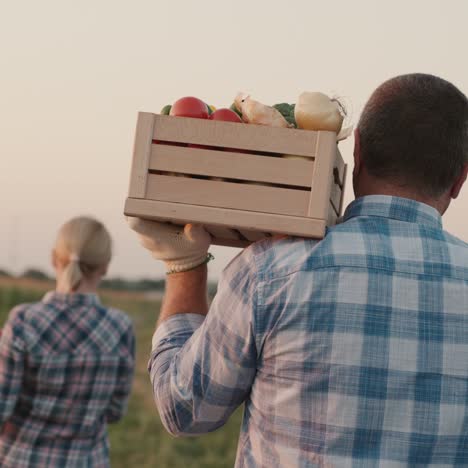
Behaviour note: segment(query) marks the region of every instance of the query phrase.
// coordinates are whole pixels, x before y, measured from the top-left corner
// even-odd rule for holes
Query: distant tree
[[[149,279],[130,280],[119,277],[109,278],[103,280],[101,284],[101,289],[108,289],[124,291],[142,292],[155,291],[162,291],[164,288],[164,280],[160,279],[155,280]]]
[[[113,278],[108,278],[103,280],[100,285],[102,289],[122,291],[141,292],[164,292],[165,286],[165,279],[152,279],[144,278],[133,280],[126,279],[119,277],[115,277]],[[217,289],[217,282],[210,282],[208,284],[208,294],[211,298],[215,296]]]
[[[9,272],[6,270],[0,268],[0,277],[4,277],[11,278],[13,275]]]
[[[120,278],[107,278],[109,279],[105,279],[101,282],[100,287],[104,289],[123,290],[127,290],[127,283],[124,279]]]
[[[51,280],[51,279],[46,273],[41,270],[33,268],[30,268],[25,271],[21,276],[21,277],[30,279],[39,280]]]
[[[165,280],[161,279],[156,280],[146,279],[141,279],[137,281],[136,280],[136,285],[139,291],[164,291],[165,285]]]

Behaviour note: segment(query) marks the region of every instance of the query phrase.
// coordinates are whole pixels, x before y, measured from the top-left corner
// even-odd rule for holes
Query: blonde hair
[[[101,268],[107,266],[111,259],[112,253],[112,241],[109,233],[102,223],[92,218],[86,217],[77,217],[68,221],[60,228],[54,248],[56,259],[64,265],[62,277],[60,278],[61,284],[67,291],[72,292],[78,288],[83,278],[91,275]]]

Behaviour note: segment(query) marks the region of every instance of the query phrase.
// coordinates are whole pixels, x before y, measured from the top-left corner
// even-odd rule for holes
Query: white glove
[[[127,217],[127,221],[131,229],[137,233],[141,244],[150,251],[154,258],[164,261],[166,265],[168,274],[190,270],[200,265],[209,261],[212,257],[208,252],[211,241],[210,234],[200,225],[188,224],[183,227],[176,226],[171,224],[147,220],[139,218]]]

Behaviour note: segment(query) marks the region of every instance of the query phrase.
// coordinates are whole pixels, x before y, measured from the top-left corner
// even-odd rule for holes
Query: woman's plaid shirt
[[[348,207],[342,224],[330,229],[323,242],[291,238],[257,243],[244,251],[226,269],[207,318],[194,314],[180,314],[165,321],[154,335],[150,368],[156,403],[167,430],[177,434],[199,434],[219,428],[239,405],[245,404],[236,465],[240,467],[291,467],[295,466],[352,467],[433,467],[468,466],[468,245],[443,231],[439,214],[433,208],[410,200],[383,196],[371,196],[356,200]]]
[[[0,339],[0,464],[1,468],[42,467],[59,467],[76,468],[109,466],[109,460],[106,423],[119,420],[125,411],[133,377],[135,342],[131,321],[124,312],[103,307],[95,295],[47,293],[42,302],[17,307],[11,312]]]

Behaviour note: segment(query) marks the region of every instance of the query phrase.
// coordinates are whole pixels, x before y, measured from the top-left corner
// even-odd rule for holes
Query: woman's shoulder
[[[23,342],[27,342],[27,337],[29,333],[31,318],[30,320],[31,315],[30,311],[34,309],[40,303],[24,303],[14,306],[9,312],[8,317],[4,326],[3,330],[7,336],[10,332],[12,339],[19,340]]]
[[[132,328],[132,321],[129,315],[124,311],[120,309],[113,307],[105,307],[107,315],[108,315],[109,319],[113,321],[120,328],[125,329]]]
[[[49,291],[40,299],[34,302],[20,304],[12,308],[9,314],[9,320],[14,320],[36,325],[40,322],[52,323],[56,315],[60,312],[60,308],[48,298],[53,294]]]
[[[33,302],[31,303],[25,303],[19,304],[13,307],[10,311],[8,317],[8,321],[13,322],[22,322],[26,321],[29,315],[31,310],[37,309],[42,304],[39,302]]]

